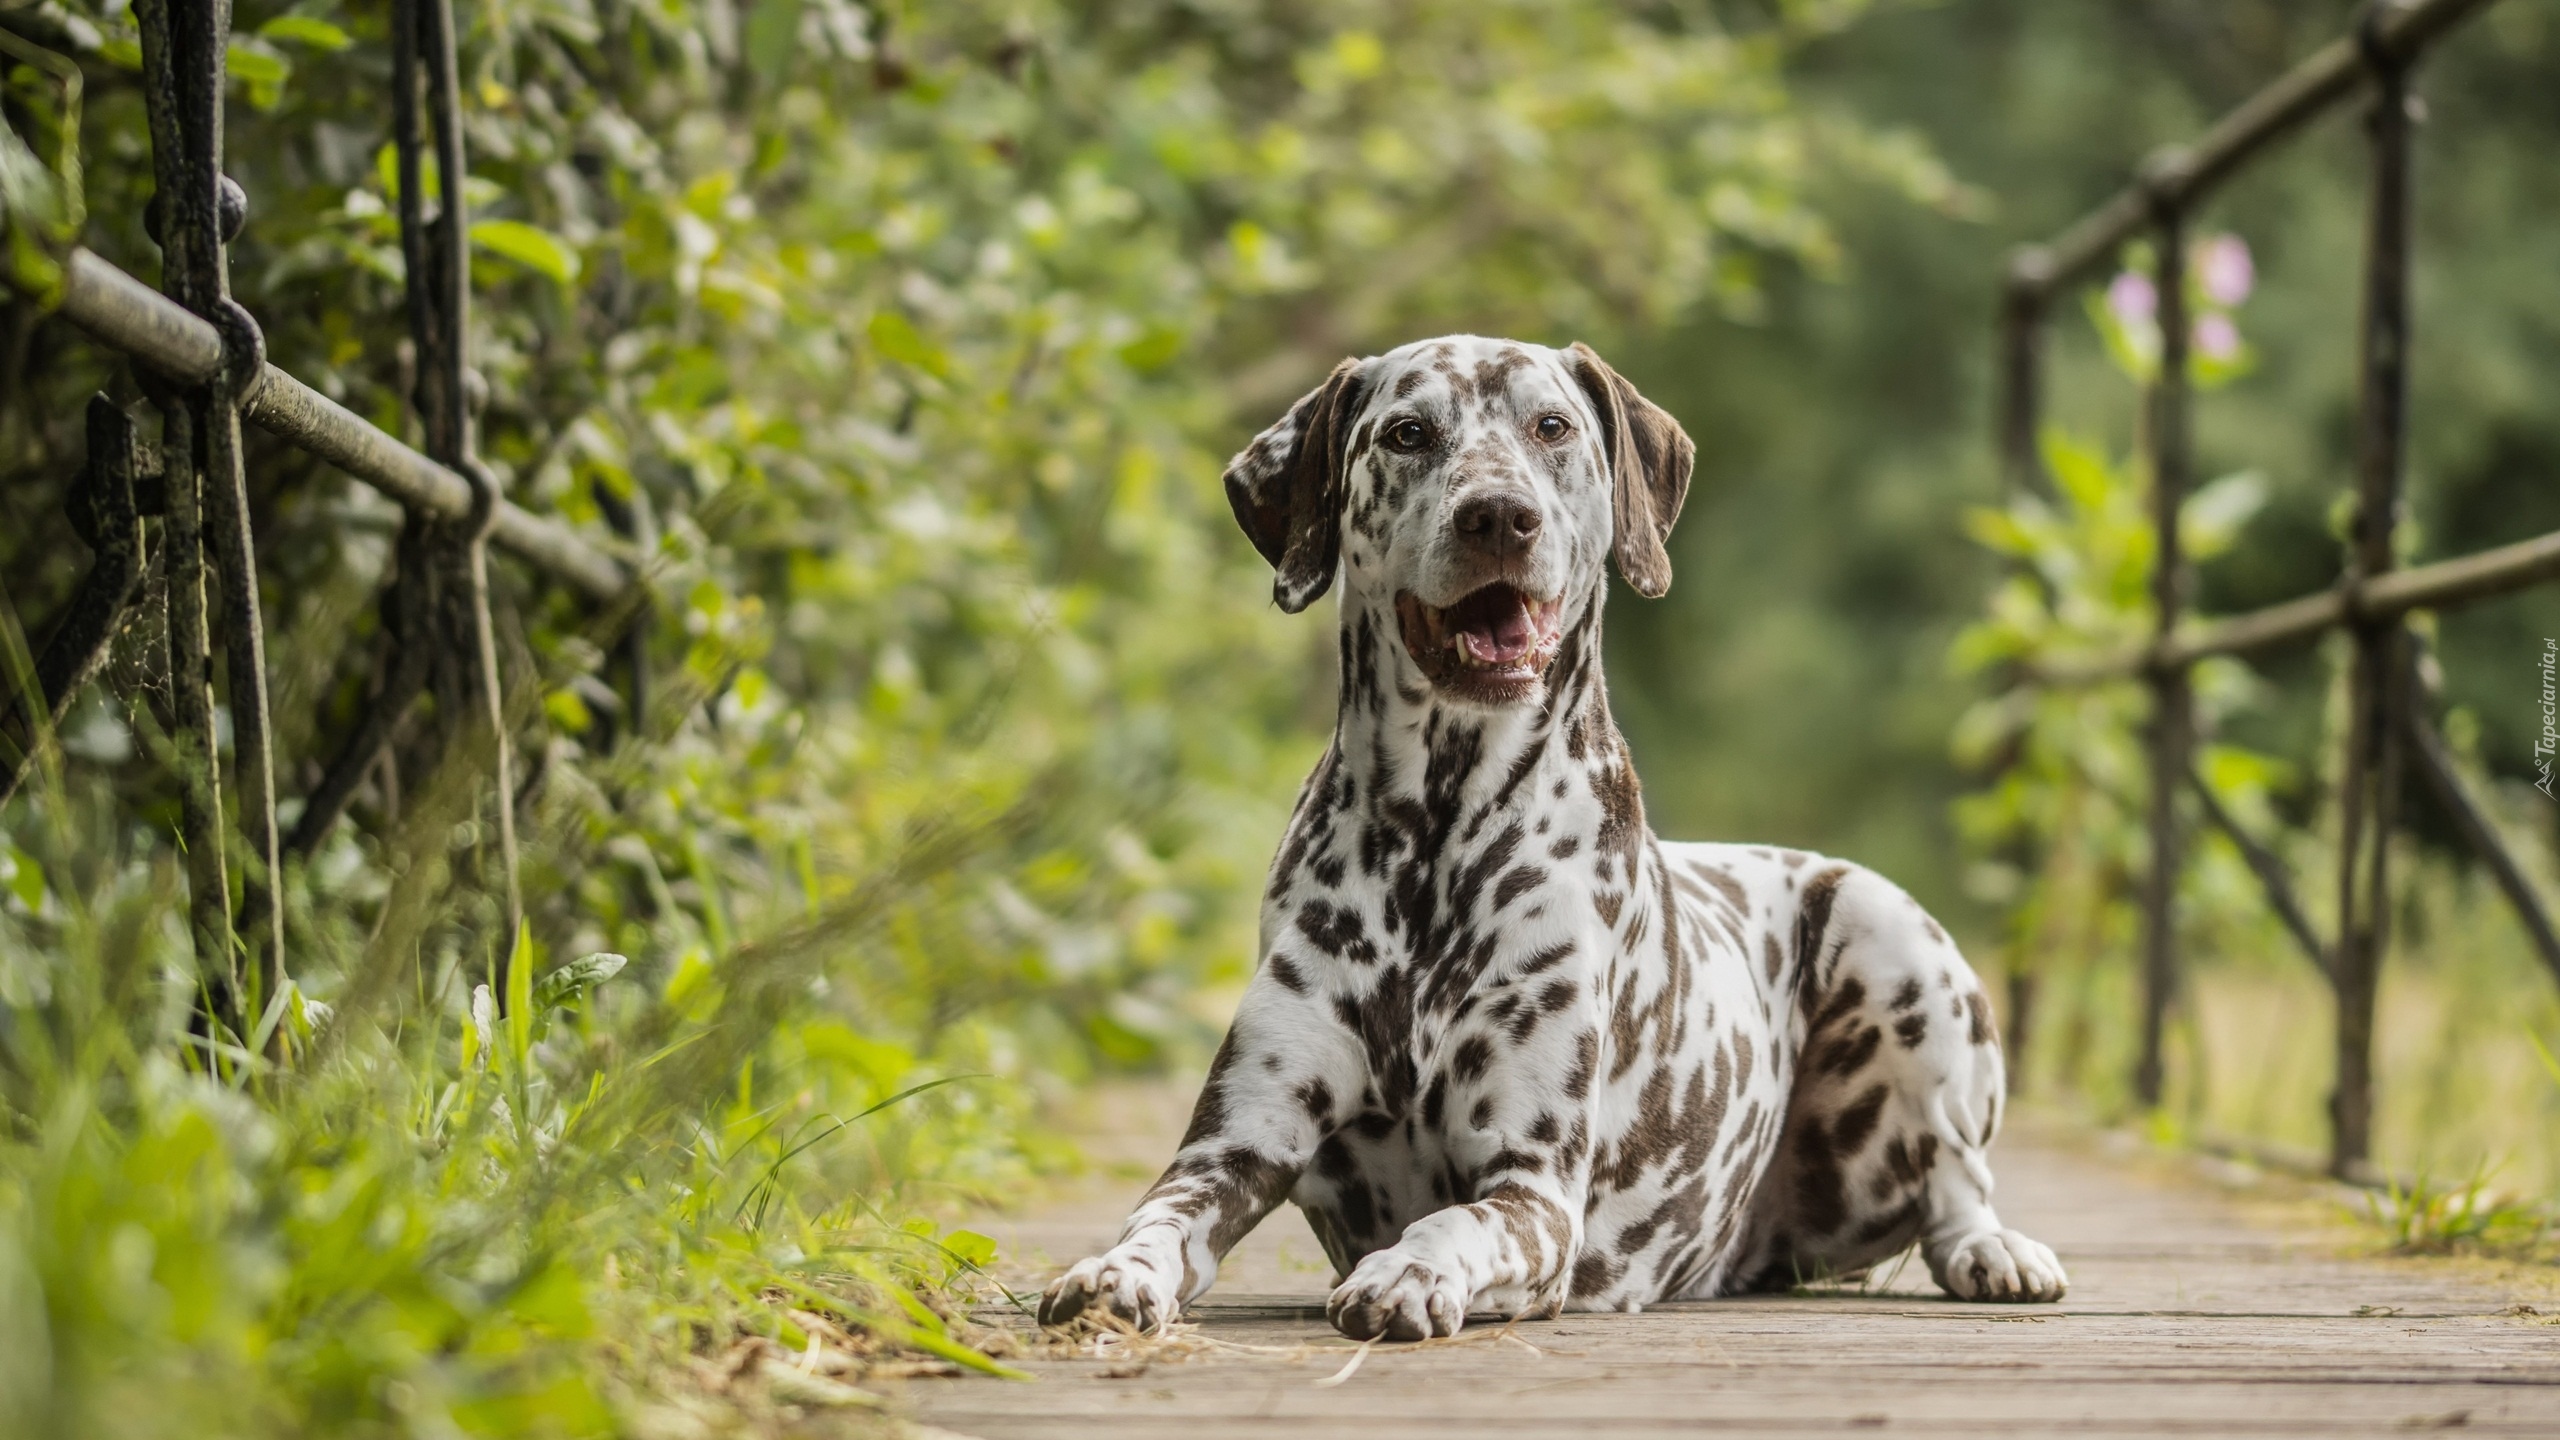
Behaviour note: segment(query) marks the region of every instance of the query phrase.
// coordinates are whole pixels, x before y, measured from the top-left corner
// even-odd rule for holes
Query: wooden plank
[[[1375,1347],[1348,1382],[1324,1388],[1355,1351],[1321,1320],[1328,1275],[1296,1211],[1285,1207],[1233,1255],[1196,1333],[1229,1345],[1269,1347],[1118,1370],[1088,1359],[1022,1361],[1038,1381],[914,1380],[892,1390],[909,1414],[933,1427],[983,1440],[1169,1437],[1556,1436],[1591,1428],[1614,1439],[1678,1434],[2397,1435],[2441,1425],[2483,1435],[2552,1435],[2560,1412],[2560,1325],[2508,1311],[2520,1300],[2559,1314],[2560,1275],[2541,1275],[2539,1291],[2509,1289],[2442,1262],[2343,1258],[2253,1221],[2231,1197],[2140,1155],[2117,1156],[2049,1121],[2006,1136],[1995,1153],[2004,1219],[2055,1244],[2073,1273],[2073,1292],[2060,1306],[1984,1308],[1940,1299],[1915,1260],[1886,1292],[1663,1305],[1638,1315],[1580,1314],[1510,1327],[1488,1322],[1429,1346]],[[1124,1117],[1113,1174],[1058,1204],[980,1222],[1018,1258],[1025,1281],[1108,1242],[1159,1151],[1151,1132],[1179,1119],[1179,1099]]]

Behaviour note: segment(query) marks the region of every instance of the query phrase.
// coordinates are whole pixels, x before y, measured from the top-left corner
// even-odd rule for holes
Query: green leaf
[[[549,692],[544,698],[544,712],[558,728],[571,733],[583,733],[593,726],[593,716],[584,699],[574,690],[560,689]]]
[[[1968,534],[1978,543],[1996,552],[2028,558],[2036,553],[2037,543],[2033,534],[2011,511],[1990,507],[1974,507],[1964,515],[1964,526]]]
[[[2269,490],[2263,473],[2249,469],[2216,479],[2193,492],[2181,507],[2181,534],[2195,559],[2207,559],[2226,551],[2237,539],[2242,528],[2263,506]]]
[[[927,340],[904,315],[894,310],[883,309],[874,313],[867,327],[867,334],[873,346],[886,358],[947,378],[949,371],[948,357]]]
[[[1169,326],[1157,325],[1150,327],[1136,339],[1121,346],[1118,353],[1123,363],[1143,374],[1152,374],[1163,369],[1179,357],[1186,345],[1187,337],[1181,330]]]
[[[292,43],[329,53],[345,50],[353,44],[352,38],[339,26],[316,17],[301,15],[283,15],[269,20],[259,27],[257,33],[265,39]]]
[[[629,964],[626,956],[610,952],[595,952],[559,967],[543,977],[535,989],[532,997],[535,1010],[546,1012],[573,1003],[583,995],[621,972]]]
[[[970,1267],[983,1267],[993,1260],[997,1252],[997,1244],[991,1237],[964,1229],[950,1231],[941,1237],[939,1244],[955,1258]]]
[[[246,85],[252,106],[262,111],[273,109],[282,99],[283,87],[292,74],[291,60],[255,37],[235,37],[229,43],[226,56],[229,77]]]
[[[378,180],[388,201],[396,208],[401,191],[396,144],[385,142],[377,151],[375,164]],[[426,199],[432,202],[439,199],[441,194],[440,173],[434,152],[422,147],[420,155],[420,188]]]
[[[796,53],[804,0],[757,0],[747,23],[745,41],[747,58],[759,77],[769,83],[779,80],[787,71]]]
[[[564,286],[574,283],[582,267],[579,256],[565,241],[535,226],[513,220],[482,220],[473,222],[468,231],[474,246],[542,273]]]
[[[45,876],[42,866],[31,856],[22,851],[12,849],[0,853],[0,881],[30,910],[40,910],[45,888]]]
[[[529,1054],[535,1012],[532,1000],[533,949],[528,925],[520,920],[507,966],[505,1024],[510,1057],[521,1075]]]

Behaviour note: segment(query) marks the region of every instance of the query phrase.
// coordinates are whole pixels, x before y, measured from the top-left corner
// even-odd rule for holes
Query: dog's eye
[[[1535,433],[1540,440],[1551,443],[1561,440],[1571,431],[1571,423],[1559,414],[1550,413],[1539,418],[1534,427]]]
[[[1420,420],[1408,418],[1392,423],[1387,429],[1385,438],[1390,447],[1406,453],[1418,452],[1427,446],[1431,438],[1429,428]]]

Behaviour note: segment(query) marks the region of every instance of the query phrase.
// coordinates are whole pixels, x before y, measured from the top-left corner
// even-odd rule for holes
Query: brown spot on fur
[[[1481,1035],[1469,1037],[1461,1042],[1453,1056],[1452,1071],[1462,1081],[1471,1081],[1481,1078],[1491,1065],[1491,1047]]]
[[[1814,1057],[1811,1067],[1816,1074],[1844,1077],[1856,1074],[1872,1060],[1878,1048],[1882,1033],[1878,1027],[1869,1025],[1855,1028],[1828,1041]]]
[[[1747,914],[1750,909],[1746,890],[1730,874],[1720,869],[1699,867],[1695,873],[1722,894],[1727,901],[1737,910]]]
[[[1574,1270],[1571,1292],[1573,1298],[1582,1299],[1601,1295],[1614,1286],[1623,1268],[1596,1250],[1586,1249],[1577,1259]]]
[[[1330,1120],[1334,1103],[1330,1087],[1320,1078],[1312,1078],[1297,1086],[1296,1095],[1306,1113],[1320,1124]]]
[[[1498,912],[1523,895],[1533,890],[1546,881],[1548,872],[1534,865],[1523,864],[1515,867],[1505,875],[1495,889],[1490,909]]]
[[[1799,903],[1794,947],[1799,993],[1808,993],[1818,982],[1819,961],[1828,931],[1838,891],[1851,872],[1844,866],[1833,866],[1820,871],[1807,881]]]
[[[1857,1153],[1873,1133],[1888,1093],[1887,1086],[1880,1083],[1869,1088],[1840,1112],[1830,1128],[1831,1138],[1838,1153],[1844,1159]]]

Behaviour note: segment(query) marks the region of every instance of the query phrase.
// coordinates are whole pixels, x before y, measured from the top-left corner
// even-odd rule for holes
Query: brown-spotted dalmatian
[[[1659,597],[1671,580],[1665,541],[1692,475],[1692,441],[1595,354],[1461,335],[1344,363],[1231,463],[1224,482],[1239,522],[1275,570],[1279,607],[1300,612],[1341,578],[1339,715],[1332,746],[1306,784],[1267,883],[1260,960],[1175,1156],[1107,1253],[1077,1263],[1046,1290],[1044,1323],[1098,1309],[1152,1327],[1210,1289],[1222,1256],[1285,1197],[1301,1206],[1337,1271],[1328,1314],[1346,1336],[1406,1340],[1455,1334],[1469,1314],[1628,1309],[1852,1274],[1918,1244],[1936,1283],[1965,1300],[2055,1301],[2067,1284],[2054,1253],[1997,1218],[1986,1151],[2000,1120],[2004,1067],[1982,987],[1943,929],[1898,887],[1861,867],[1791,850],[1657,840],[1600,676],[1605,556],[1639,595]]]

